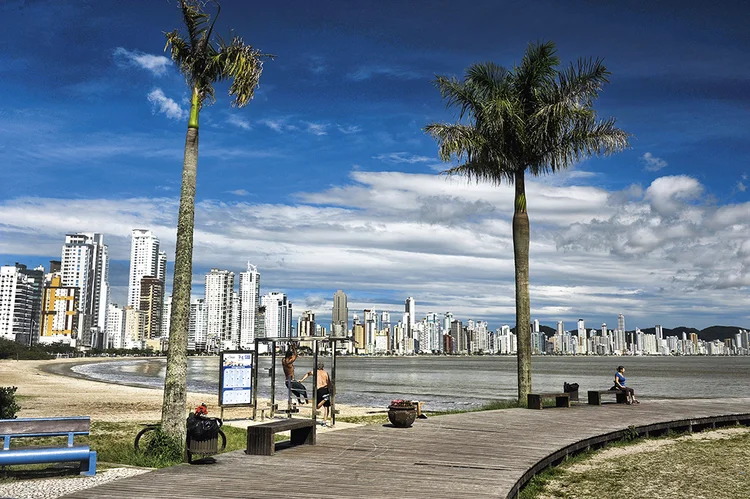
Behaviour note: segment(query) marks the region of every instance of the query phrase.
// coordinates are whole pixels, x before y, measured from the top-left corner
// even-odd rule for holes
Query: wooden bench
[[[563,407],[570,408],[570,393],[558,392],[553,392],[551,393],[529,393],[527,396],[527,407],[530,409],[534,409],[541,410],[543,407],[543,399],[555,398],[555,407]]]
[[[80,475],[96,476],[96,451],[92,451],[88,445],[74,445],[74,436],[79,435],[89,435],[90,425],[90,417],[60,417],[56,418],[28,418],[6,419],[0,420],[0,435],[3,439],[3,448],[0,452],[0,466],[66,462],[80,462]],[[67,445],[40,447],[11,448],[11,440],[32,437],[67,437]]]
[[[611,394],[616,395],[616,403],[621,404],[627,403],[627,394],[619,390],[598,390],[600,391],[592,390],[588,390],[588,405],[602,405],[601,399],[602,395]]]
[[[255,455],[273,455],[275,451],[274,435],[280,432],[291,431],[291,445],[295,445],[306,444],[315,445],[316,432],[315,423],[312,419],[291,418],[291,419],[276,420],[247,427],[247,443],[246,454]]]

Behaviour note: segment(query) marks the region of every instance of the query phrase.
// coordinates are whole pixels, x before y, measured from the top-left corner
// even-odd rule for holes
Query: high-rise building
[[[63,286],[61,274],[58,272],[47,274],[43,291],[40,340],[44,342],[53,340],[61,335],[70,339],[76,339],[78,334],[80,317],[81,316],[79,303],[80,297],[80,288],[73,286]]]
[[[292,304],[284,293],[273,292],[265,295],[261,299],[261,303],[265,310],[265,333],[266,337],[282,337],[291,338],[292,308]]]
[[[157,272],[156,277],[162,281],[166,287],[167,267],[167,256],[166,252],[159,250],[158,255]]]
[[[408,297],[405,301],[405,312],[410,314],[410,324],[413,325],[416,321],[416,316],[415,301],[413,297]]]
[[[194,299],[190,305],[190,310],[188,332],[188,350],[205,351],[207,347],[207,315],[204,299]]]
[[[107,344],[108,348],[112,348],[119,349],[124,348],[125,342],[125,319],[123,309],[116,304],[110,304],[108,308],[106,334],[107,332]]]
[[[81,315],[79,322],[79,340],[89,336],[89,327],[95,327],[102,332],[106,330],[106,315],[108,310],[109,292],[108,272],[109,266],[108,246],[103,243],[103,237],[101,233],[84,232],[72,234],[66,234],[65,243],[62,249],[61,269],[62,285],[78,287],[80,291],[80,299],[79,304]]]
[[[316,331],[315,314],[311,310],[305,310],[299,319],[297,331],[299,337],[316,336]]]
[[[141,291],[140,287],[142,278],[147,276],[158,277],[160,273],[159,254],[160,241],[150,230],[138,229],[132,229],[131,254],[128,286],[128,306],[138,308],[140,301]],[[166,264],[163,271],[166,272]]]
[[[620,331],[624,332],[625,330],[625,319],[623,314],[621,312],[618,316],[618,331]]]
[[[152,339],[161,337],[161,333],[163,306],[164,285],[162,280],[153,276],[144,276],[141,280],[140,290],[141,294],[138,308],[145,313],[144,339]]]
[[[43,292],[45,271],[43,266],[39,266],[34,269],[28,269],[27,266],[16,262],[15,267],[18,268],[20,273],[25,275],[32,288],[31,295],[31,324],[28,334],[16,335],[16,341],[27,345],[31,345],[37,342],[39,338],[41,322],[42,296]]]
[[[377,312],[373,310],[369,310],[365,309],[364,314],[365,346],[367,353],[373,353],[375,346],[375,337],[377,330],[376,317],[377,319]]]
[[[207,342],[224,346],[224,342],[232,342],[232,336],[234,277],[234,272],[213,268],[205,277],[205,302],[207,318]]]
[[[14,341],[21,339],[29,338],[32,334],[32,305],[34,300],[32,279],[28,278],[17,266],[1,266],[0,271],[0,337],[6,339]]]
[[[125,343],[124,348],[130,349],[135,348],[144,348],[145,344],[144,334],[146,325],[146,314],[141,310],[135,307],[127,306],[123,308],[124,320],[124,331]]]
[[[240,273],[239,291],[240,301],[240,314],[239,347],[242,349],[249,349],[254,348],[254,341],[257,335],[258,325],[258,309],[260,306],[260,274],[255,266],[248,262],[247,267],[247,271]]]
[[[165,297],[163,306],[162,311],[162,320],[161,331],[162,337],[168,339],[169,337],[171,317],[172,303],[172,295]]]
[[[332,319],[332,336],[341,337],[348,335],[348,312],[347,295],[341,290],[337,290],[334,294],[333,298]]]

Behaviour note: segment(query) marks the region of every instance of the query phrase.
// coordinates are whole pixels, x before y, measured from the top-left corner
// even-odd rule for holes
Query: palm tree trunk
[[[175,442],[182,446],[185,442],[186,427],[187,377],[187,333],[189,321],[192,274],[192,264],[195,200],[198,156],[198,141],[199,137],[198,116],[200,105],[198,90],[194,88],[185,146],[179,214],[178,218],[170,326],[162,414],[162,429],[174,438]]]
[[[513,235],[515,270],[516,298],[516,323],[517,345],[518,379],[518,397],[519,403],[524,404],[531,389],[531,346],[530,323],[529,272],[529,254],[530,228],[526,205],[524,169],[521,169],[515,173],[515,207],[513,221]]]

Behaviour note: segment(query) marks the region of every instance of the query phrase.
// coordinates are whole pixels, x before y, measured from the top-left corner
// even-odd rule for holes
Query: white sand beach
[[[17,386],[16,397],[21,409],[17,417],[90,416],[93,421],[135,421],[146,422],[160,420],[163,390],[100,382],[84,378],[70,370],[75,365],[87,362],[112,362],[118,359],[97,358],[78,359],[34,360],[0,360],[0,386]],[[188,395],[186,411],[204,402],[208,405],[209,415],[220,416],[216,393],[190,393]],[[360,416],[375,412],[383,412],[382,408],[359,407],[337,404],[340,416]],[[225,408],[224,419],[247,418],[251,416],[251,408]],[[259,404],[267,404],[267,400],[259,400]],[[303,415],[310,412],[303,410]]]

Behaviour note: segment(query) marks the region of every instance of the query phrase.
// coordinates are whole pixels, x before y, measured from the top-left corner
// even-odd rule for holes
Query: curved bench
[[[550,467],[559,465],[569,456],[585,451],[601,447],[611,442],[621,440],[627,436],[631,436],[635,434],[640,437],[659,436],[671,430],[686,432],[692,432],[721,427],[739,425],[750,426],[750,413],[721,416],[714,416],[698,418],[676,420],[639,426],[634,426],[584,439],[564,447],[550,454],[539,461],[525,472],[519,480],[515,483],[506,497],[510,499],[515,499],[523,487],[536,475]]]

